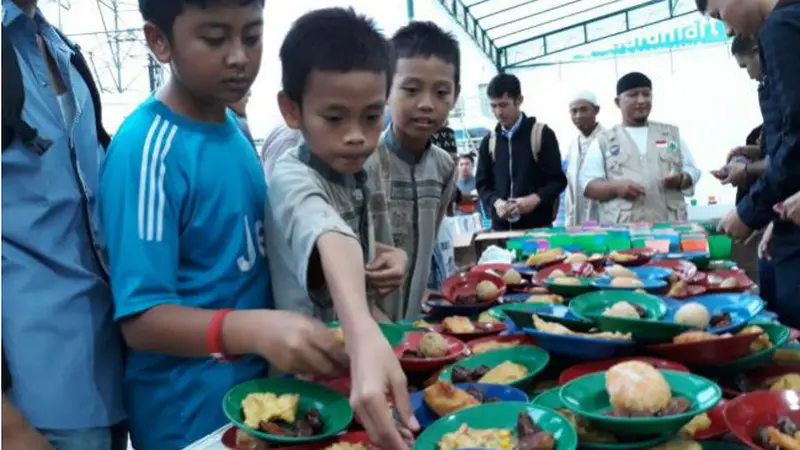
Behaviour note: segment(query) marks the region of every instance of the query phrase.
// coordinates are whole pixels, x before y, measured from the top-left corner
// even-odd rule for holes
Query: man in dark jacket
[[[558,141],[553,131],[545,125],[537,124],[536,117],[527,117],[520,109],[523,100],[519,79],[511,74],[501,74],[493,78],[487,89],[493,113],[499,122],[494,131],[483,139],[479,151],[476,179],[476,186],[482,203],[486,212],[491,211],[492,229],[498,231],[514,229],[522,230],[552,226],[559,196],[566,189],[567,179],[562,169]]]

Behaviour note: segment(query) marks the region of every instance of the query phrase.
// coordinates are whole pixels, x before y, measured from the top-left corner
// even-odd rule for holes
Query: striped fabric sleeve
[[[281,156],[289,150],[299,145],[302,141],[302,135],[299,131],[294,130],[283,124],[281,124],[272,131],[266,138],[262,148],[261,156],[265,174],[268,180],[271,175],[276,162]]]
[[[107,240],[112,289],[115,303],[115,315],[117,319],[141,313],[159,304],[179,303],[176,291],[179,252],[178,243],[179,217],[184,197],[188,190],[180,165],[178,126],[158,115],[140,127],[128,126],[114,137],[101,172],[99,199],[100,212]]]

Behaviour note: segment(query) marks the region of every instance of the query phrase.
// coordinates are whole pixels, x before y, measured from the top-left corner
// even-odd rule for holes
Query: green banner
[[[645,52],[661,51],[702,45],[723,43],[727,41],[726,31],[722,22],[699,19],[690,24],[659,32],[649,32],[646,28],[627,41],[615,43],[612,48],[594,51],[586,54],[574,55],[573,60],[582,60],[605,57],[630,55]]]

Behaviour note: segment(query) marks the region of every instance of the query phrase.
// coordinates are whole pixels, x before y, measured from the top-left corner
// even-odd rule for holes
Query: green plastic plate
[[[646,311],[645,319],[658,320],[663,318],[667,311],[667,304],[660,298],[653,295],[631,291],[619,290],[608,290],[589,293],[577,297],[573,299],[569,306],[572,313],[580,319],[588,319],[592,316],[602,315],[605,310],[617,303],[623,301],[640,306]]]
[[[569,298],[574,297],[593,291],[595,289],[591,284],[592,279],[586,278],[577,278],[581,285],[566,285],[555,283],[553,279],[546,279],[544,282],[548,289],[554,294]]]
[[[547,408],[523,402],[505,402],[503,403],[490,403],[465,409],[439,419],[422,432],[414,444],[413,450],[438,450],[440,441],[444,435],[457,431],[464,424],[475,429],[513,429],[516,435],[517,420],[520,413],[528,413],[535,424],[544,431],[552,433],[556,441],[555,450],[575,450],[578,444],[576,431],[564,417]]]
[[[604,414],[612,410],[605,384],[605,372],[595,373],[578,378],[564,385],[560,391],[560,398],[567,408],[577,414],[586,417],[596,428],[620,435],[659,435],[675,433],[694,417],[711,409],[722,399],[722,391],[717,384],[706,378],[693,374],[664,370],[660,370],[672,390],[673,396],[688,398],[691,403],[690,409],[685,413],[664,417],[630,418],[609,417]]]
[[[631,333],[632,339],[636,342],[651,344],[671,342],[674,337],[686,331],[692,330],[692,327],[683,325],[655,320],[649,320],[631,319],[598,315],[597,316],[591,315],[589,318],[599,330],[609,332]]]
[[[250,381],[237,385],[226,394],[222,403],[223,411],[227,418],[238,428],[242,429],[255,436],[268,441],[295,444],[317,441],[332,437],[348,427],[353,418],[353,411],[347,398],[341,394],[322,385],[302,380],[287,378],[265,378]],[[274,435],[253,429],[245,425],[241,406],[244,399],[251,393],[299,394],[300,398],[298,410],[298,416],[312,408],[318,409],[324,425],[324,432],[319,435],[308,437],[290,437]]]
[[[670,434],[648,438],[644,437],[644,440],[640,440],[617,443],[596,443],[580,441],[579,435],[579,448],[583,450],[631,450],[648,449],[668,441],[674,436]],[[560,386],[543,392],[532,401],[532,404],[541,406],[555,410],[562,409],[566,409],[559,396]]]
[[[455,366],[462,366],[469,369],[474,369],[484,365],[493,368],[507,361],[509,361],[527,367],[528,373],[526,376],[508,385],[520,388],[524,388],[531,385],[534,377],[542,371],[546,367],[550,360],[550,356],[547,351],[536,346],[526,345],[515,347],[495,350],[490,352],[474,355],[449,366],[440,374],[440,379],[452,382],[452,371]]]

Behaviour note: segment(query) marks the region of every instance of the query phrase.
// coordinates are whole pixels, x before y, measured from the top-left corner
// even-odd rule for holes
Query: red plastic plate
[[[669,298],[680,300],[698,296],[705,294],[707,292],[707,288],[703,286],[699,285],[687,285],[687,295],[681,296],[672,296]]]
[[[487,299],[481,300],[481,303],[494,303],[506,292],[506,285],[500,276],[495,275],[485,272],[470,272],[455,275],[448,278],[442,284],[441,291],[444,297],[450,302],[455,304],[456,300],[460,297],[465,296],[472,296],[476,294],[476,287],[482,281],[490,281],[498,288],[495,296]]]
[[[747,276],[745,272],[736,270],[732,271],[716,271],[707,273],[703,284],[707,287],[709,293],[742,292],[743,292],[752,287],[755,283]],[[732,277],[737,280],[737,287],[733,288],[722,288],[719,284],[724,280]]]
[[[729,431],[728,427],[725,421],[724,412],[727,405],[727,400],[721,400],[714,408],[707,412],[707,414],[711,422],[711,426],[707,429],[696,433],[693,438],[697,440],[708,440],[716,438],[723,435]]]
[[[649,350],[671,360],[690,365],[709,365],[724,364],[745,356],[749,354],[749,345],[758,338],[759,333],[747,333],[726,338],[677,344],[671,343],[646,346]]]
[[[785,391],[760,391],[742,395],[730,401],[724,411],[724,415],[726,423],[731,432],[742,442],[753,449],[763,449],[754,442],[753,438],[761,428],[776,425],[779,417],[785,416],[791,419],[796,423],[800,423],[800,391],[789,390]]]
[[[418,332],[406,333],[406,341],[395,348],[395,352],[400,362],[403,369],[410,372],[432,372],[456,361],[468,352],[468,348],[464,342],[453,336],[443,335],[448,344],[448,352],[446,356],[435,358],[415,358],[402,356],[404,351],[408,349],[418,349],[420,340],[425,333]]]
[[[536,280],[541,281],[548,279],[553,272],[557,270],[564,272],[566,276],[581,277],[590,277],[594,272],[594,267],[591,263],[584,262],[578,263],[562,263],[549,266],[539,271],[535,276]]]
[[[646,265],[666,268],[672,270],[681,280],[691,280],[697,275],[698,271],[697,266],[688,261],[682,260],[656,260],[648,262]]]
[[[454,333],[446,331],[443,324],[432,325],[429,329],[442,334],[454,336],[464,342],[498,334],[508,329],[507,324],[501,323],[488,323],[472,322],[476,329],[476,331],[469,333]]]

